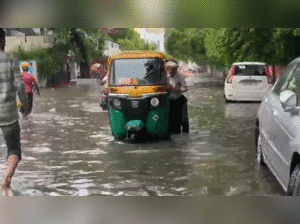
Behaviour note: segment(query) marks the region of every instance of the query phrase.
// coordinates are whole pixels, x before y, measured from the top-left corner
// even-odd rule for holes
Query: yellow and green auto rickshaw
[[[171,136],[168,131],[169,113],[169,95],[167,91],[166,73],[164,63],[165,60],[170,60],[170,57],[161,52],[155,51],[127,51],[110,57],[108,61],[110,68],[108,78],[108,109],[111,128],[113,136],[117,139],[128,139],[135,142],[145,138],[143,137],[157,137],[167,139]]]

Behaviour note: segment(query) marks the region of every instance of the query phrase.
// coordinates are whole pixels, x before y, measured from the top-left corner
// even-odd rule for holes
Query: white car
[[[231,101],[262,101],[267,94],[268,91],[272,88],[273,84],[273,78],[270,73],[267,64],[262,62],[239,62],[237,63],[233,63],[230,70],[228,75],[225,81],[224,95],[226,102]]]

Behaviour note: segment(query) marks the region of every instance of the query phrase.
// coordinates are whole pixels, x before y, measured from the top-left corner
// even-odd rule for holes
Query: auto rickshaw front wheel
[[[133,131],[134,132],[128,132],[128,134],[127,141],[128,139],[130,143],[137,143],[146,142],[147,140],[147,134],[145,130],[144,129],[142,130],[137,132]]]
[[[131,143],[133,143],[137,142],[138,137],[137,133],[130,133],[129,135],[129,139]]]
[[[142,138],[141,133],[133,132],[129,133],[128,134],[128,139],[130,143],[137,143],[142,142],[143,139]]]

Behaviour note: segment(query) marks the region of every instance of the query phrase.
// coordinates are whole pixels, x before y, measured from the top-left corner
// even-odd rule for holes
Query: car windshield
[[[113,85],[155,85],[164,84],[165,80],[165,72],[163,60],[159,58],[134,58],[130,59],[126,58],[127,59],[115,59],[112,61],[111,72],[110,84]]]
[[[236,65],[235,68],[235,72],[237,76],[265,76],[266,74],[265,69],[265,65]]]

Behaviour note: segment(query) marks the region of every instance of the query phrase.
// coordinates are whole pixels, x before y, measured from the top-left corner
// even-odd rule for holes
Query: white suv
[[[239,62],[237,63],[233,63],[230,70],[228,75],[225,81],[225,86],[224,90],[225,92],[224,96],[226,100],[226,102],[231,101],[262,101],[267,94],[268,91],[272,88],[273,84],[273,78],[269,71],[267,64],[262,62]]]

